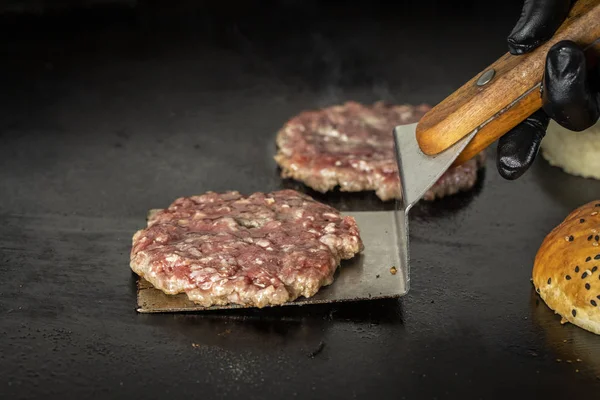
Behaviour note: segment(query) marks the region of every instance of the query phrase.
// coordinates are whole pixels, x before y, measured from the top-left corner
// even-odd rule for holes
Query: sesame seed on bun
[[[595,334],[600,334],[600,248],[599,244],[600,234],[600,201],[594,201],[581,206],[572,212],[546,236],[536,255],[532,274],[532,278],[535,289],[547,306],[562,317],[561,323],[571,323]]]

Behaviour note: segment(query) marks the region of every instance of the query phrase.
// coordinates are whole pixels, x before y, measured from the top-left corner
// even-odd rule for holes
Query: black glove
[[[534,161],[551,118],[566,129],[579,132],[591,127],[598,121],[600,114],[599,80],[600,68],[588,69],[582,48],[570,41],[562,41],[552,46],[548,52],[542,84],[543,107],[499,139],[497,153],[497,167],[500,175],[506,179],[513,180],[523,175]],[[516,55],[528,53],[551,38],[566,18],[574,0],[525,0],[521,16],[508,38],[508,46],[511,54]]]

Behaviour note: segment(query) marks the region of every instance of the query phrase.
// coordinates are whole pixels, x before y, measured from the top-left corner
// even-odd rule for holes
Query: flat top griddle
[[[223,11],[215,4],[191,6],[184,1],[167,11],[145,2],[132,9],[120,8],[20,19],[26,23],[17,28],[15,18],[3,17],[0,57],[0,269],[0,398],[124,398],[242,397],[246,399],[330,397],[361,398],[500,398],[512,394],[554,398],[597,393],[600,381],[600,338],[570,325],[564,325],[535,295],[530,280],[533,257],[545,235],[573,209],[600,196],[600,183],[569,176],[540,159],[520,181],[504,182],[495,171],[493,150],[475,190],[434,203],[422,203],[411,212],[412,269],[410,294],[399,300],[192,314],[136,314],[136,278],[128,267],[131,235],[142,226],[147,210],[167,206],[174,198],[210,190],[269,191],[290,186],[344,210],[392,209],[370,194],[316,194],[293,182],[280,180],[273,158],[275,131],[297,111],[348,100],[436,103],[505,50],[504,39],[518,15],[520,1],[509,2],[491,15],[483,2],[439,2],[405,2],[394,5],[328,2],[329,6],[316,2],[254,3]]]

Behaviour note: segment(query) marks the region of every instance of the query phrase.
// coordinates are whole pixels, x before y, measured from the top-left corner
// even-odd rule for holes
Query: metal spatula
[[[572,40],[590,51],[600,51],[600,0],[579,0],[553,39],[530,54],[515,57],[507,53],[426,114],[418,123],[395,127],[394,134],[403,197],[397,202],[395,211],[379,212],[347,212],[357,220],[365,246],[365,252],[342,265],[333,284],[320,290],[314,297],[298,299],[285,305],[296,305],[400,297],[409,291],[410,269],[408,214],[411,208],[450,166],[460,164],[470,159],[541,107],[540,88],[547,51],[553,44],[566,39]],[[207,310],[189,301],[185,295],[169,296],[154,288],[146,281],[140,280],[138,286],[138,312],[164,312]],[[241,308],[241,306],[217,306],[210,309]]]

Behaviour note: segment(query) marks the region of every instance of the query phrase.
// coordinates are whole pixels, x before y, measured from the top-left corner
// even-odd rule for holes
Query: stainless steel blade
[[[397,126],[394,131],[394,137],[396,146],[397,160],[400,172],[400,177],[402,188],[402,195],[401,208],[405,211],[417,202],[435,183],[452,164],[477,133],[477,130],[475,130],[445,151],[435,156],[429,156],[423,153],[420,148],[416,139],[416,131],[417,123],[405,125]]]
[[[400,176],[402,198],[396,202],[395,216],[399,247],[398,248],[402,275],[406,277],[405,286],[407,292],[410,287],[410,251],[409,228],[409,211],[448,169],[477,133],[477,130],[473,131],[450,148],[435,156],[428,156],[422,152],[416,139],[416,129],[417,123],[395,127],[394,134],[396,153]]]

